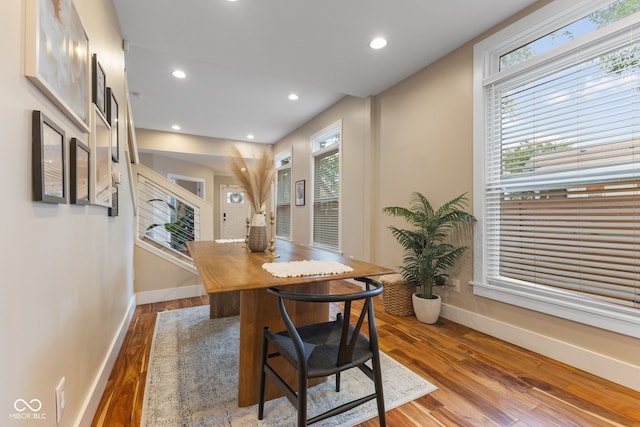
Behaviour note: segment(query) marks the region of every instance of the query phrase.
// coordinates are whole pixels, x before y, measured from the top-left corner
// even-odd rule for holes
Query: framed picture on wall
[[[32,169],[34,200],[50,203],[67,203],[65,164],[65,131],[40,111],[33,111],[32,116],[32,157],[33,165]]]
[[[104,116],[99,111],[97,105],[93,106],[92,128],[90,144],[91,152],[91,204],[103,206],[107,208],[111,207],[111,197],[112,193],[111,188],[112,181],[111,164],[111,129]]]
[[[89,90],[90,69],[89,56],[89,40],[78,13],[72,1],[26,0],[25,65],[25,76],[84,132],[89,132],[90,99]]]
[[[119,137],[118,114],[118,103],[112,89],[108,87],[107,90],[107,120],[111,127],[111,154],[113,162],[118,163],[119,161]]]
[[[304,206],[305,204],[305,180],[300,180],[295,182],[295,205],[298,206]]]
[[[72,138],[70,142],[70,200],[71,204],[86,205],[90,203],[90,189],[91,173],[90,169],[91,149],[77,138]]]
[[[92,61],[92,97],[93,103],[97,106],[99,111],[105,118],[107,117],[106,76],[104,71],[97,58],[97,54],[93,54]]]

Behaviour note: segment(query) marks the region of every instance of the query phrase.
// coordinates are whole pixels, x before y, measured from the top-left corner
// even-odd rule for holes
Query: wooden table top
[[[284,241],[276,241],[276,254],[281,257],[273,259],[269,258],[265,252],[250,252],[244,247],[244,243],[217,243],[213,241],[192,241],[187,243],[192,257],[203,281],[204,286],[208,294],[224,292],[267,288],[272,286],[291,285],[314,282],[380,275],[394,273],[391,269],[364,262],[346,258],[334,253],[311,247],[299,245]],[[274,276],[262,268],[262,264],[270,262],[274,263],[304,260],[332,260],[352,267],[353,271],[346,273],[327,275],[280,278]]]

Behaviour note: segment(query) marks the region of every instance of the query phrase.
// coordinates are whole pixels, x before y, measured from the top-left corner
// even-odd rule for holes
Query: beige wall
[[[371,127],[370,100],[353,97],[345,97],[330,108],[275,144],[273,152],[277,154],[290,148],[292,149],[292,183],[301,180],[306,180],[306,202],[304,206],[293,206],[292,221],[292,241],[306,245],[311,243],[311,214],[312,204],[310,199],[311,193],[311,136],[337,121],[342,119],[342,177],[341,182],[342,222],[341,226],[343,231],[342,250],[345,256],[363,260],[369,260],[371,252],[369,244],[369,232],[371,212],[369,208],[373,186],[370,171],[366,166],[372,163],[373,149],[370,134]]]
[[[54,390],[62,376],[66,378],[66,408],[60,426],[78,425],[86,409],[90,421],[97,402],[92,397],[101,397],[100,376],[115,339],[133,301],[133,219],[128,177],[124,161],[116,165],[123,178],[120,194],[120,217],[107,217],[107,209],[93,206],[55,205],[33,202],[31,187],[31,110],[41,110],[65,130],[67,139],[75,136],[88,143],[87,137],[31,83],[24,77],[25,23],[25,1],[4,1],[0,18],[0,45],[3,57],[0,63],[0,127],[2,131],[2,155],[0,159],[0,174],[3,184],[3,211],[0,232],[1,263],[0,284],[0,340],[2,347],[0,354],[0,426],[56,425]],[[124,62],[121,37],[112,2],[108,0],[74,0],[75,4],[90,40],[91,51],[97,53],[107,76],[107,85],[113,89],[120,106],[124,105]],[[27,400],[39,399],[43,405],[38,415],[46,415],[46,422],[9,419],[15,401],[20,398]],[[120,108],[120,140],[125,136],[124,108]],[[124,148],[121,143],[120,159],[124,159]]]
[[[370,224],[373,262],[393,268],[401,265],[402,251],[387,229],[393,220],[382,213],[382,207],[396,205],[407,206],[412,191],[421,191],[437,206],[463,192],[468,192],[470,210],[473,197],[473,111],[472,107],[473,59],[473,41],[444,58],[369,100],[344,99],[276,144],[274,153],[293,145],[293,181],[309,178],[309,139],[312,134],[335,120],[342,118],[344,127],[343,222],[343,238],[345,254],[367,260],[367,252],[361,243],[367,241],[367,227],[362,225]],[[468,252],[451,276],[462,281],[461,292],[443,291],[443,316],[631,387],[640,389],[640,340],[630,337],[474,296],[472,287],[466,284],[472,279],[472,253]],[[310,206],[302,208],[294,207],[293,237],[296,242],[308,243]],[[363,178],[367,172],[371,182]]]

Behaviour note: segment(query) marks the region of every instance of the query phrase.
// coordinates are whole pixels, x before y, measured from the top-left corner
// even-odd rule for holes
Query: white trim
[[[136,293],[136,297],[139,305],[168,301],[179,299],[199,297],[207,294],[202,284],[162,289],[150,291],[145,291]]]
[[[443,303],[441,316],[449,320],[463,325],[527,349],[621,385],[640,392],[640,366],[635,365],[580,347],[525,329],[517,327],[507,323],[453,306]]]
[[[136,238],[135,245],[144,250],[154,254],[190,272],[194,274],[199,274],[196,267],[194,265],[182,260],[175,256],[167,253],[165,253],[164,249],[160,249],[140,239]],[[187,258],[186,256],[181,254],[177,251],[170,248],[166,248],[167,251],[172,251],[172,253],[177,253]]]
[[[522,288],[510,282],[490,283],[487,276],[487,243],[485,239],[486,198],[485,149],[486,142],[485,111],[486,106],[484,85],[531,67],[541,67],[549,57],[559,57],[577,46],[586,46],[601,38],[615,39],[615,34],[637,22],[637,13],[567,44],[498,73],[499,56],[553,31],[613,2],[613,0],[557,0],[474,45],[473,70],[473,138],[474,202],[473,211],[478,221],[475,228],[473,272],[474,295],[492,299],[634,337],[640,337],[640,319],[637,315],[637,309],[631,313],[628,309],[577,298],[573,295],[558,290],[548,291],[544,289]]]
[[[310,218],[308,235],[311,248],[312,246],[342,254],[342,235],[343,183],[343,124],[343,119],[340,118],[321,130],[311,135],[310,140],[310,150],[311,154],[310,159],[311,164],[310,171],[311,171],[310,178],[309,194],[308,198],[310,207],[309,212]],[[314,224],[313,207],[315,183],[315,157],[337,150],[339,157],[339,201],[338,224],[338,249],[313,244],[313,230]],[[334,133],[337,129],[339,133],[339,141],[316,151],[315,149],[315,141]]]
[[[96,413],[103,395],[107,383],[119,354],[134,313],[136,306],[136,296],[132,295],[128,308],[121,322],[116,335],[113,340],[100,369],[91,386],[90,389],[81,405],[81,409],[74,425],[79,426],[90,426]]]

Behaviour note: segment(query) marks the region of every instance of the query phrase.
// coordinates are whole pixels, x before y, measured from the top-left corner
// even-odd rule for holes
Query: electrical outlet
[[[60,381],[55,390],[56,402],[56,420],[58,425],[61,421],[64,410],[66,404],[65,399],[65,376]]]
[[[459,293],[460,291],[460,281],[457,279],[452,279],[452,288],[453,292]]]

